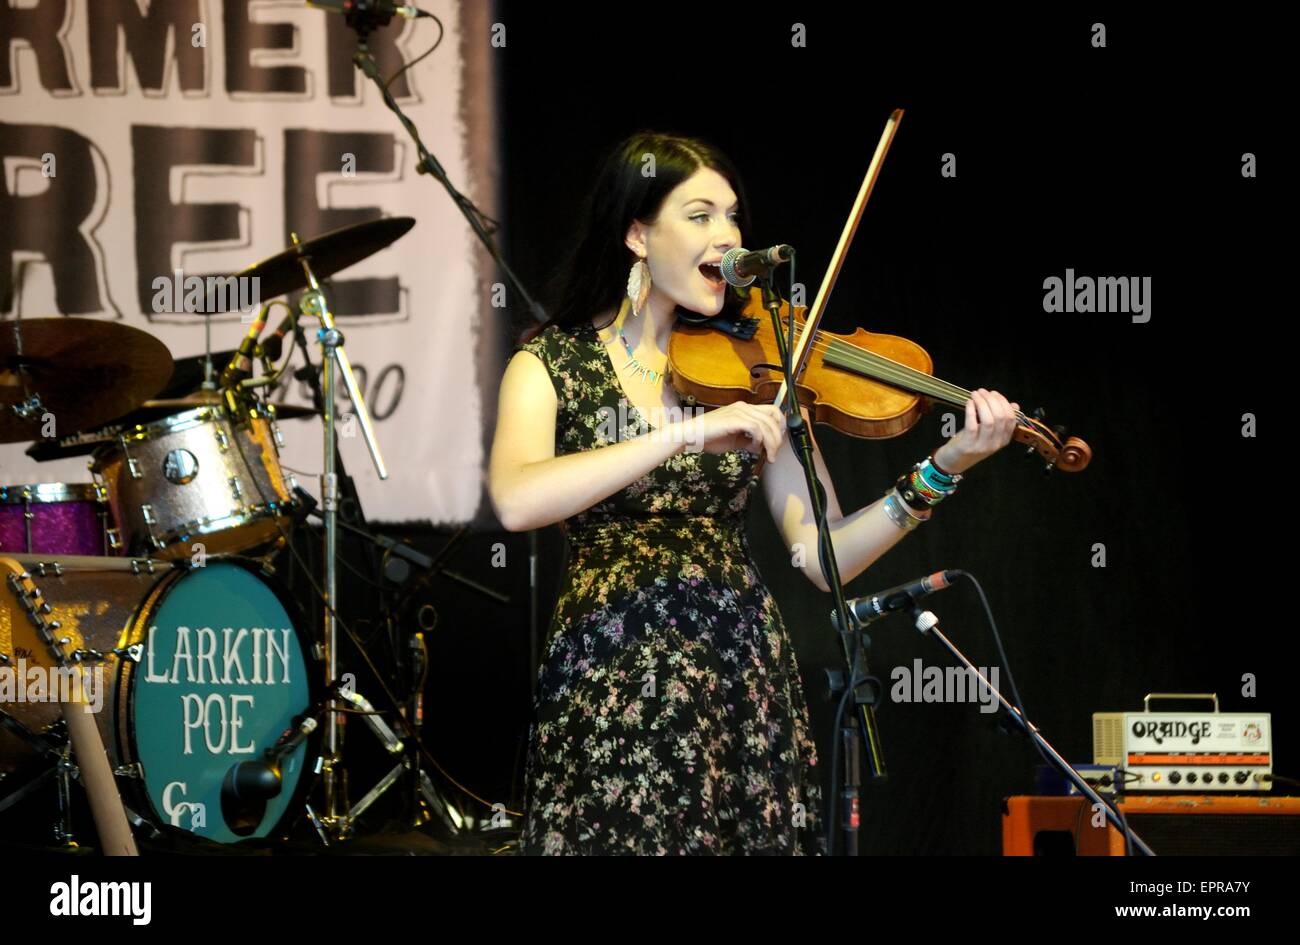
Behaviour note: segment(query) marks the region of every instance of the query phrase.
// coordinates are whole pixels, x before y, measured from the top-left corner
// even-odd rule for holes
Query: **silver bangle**
[[[906,505],[898,497],[894,489],[884,495],[884,508],[893,523],[903,531],[910,531],[916,528],[924,519],[915,516],[906,510]]]

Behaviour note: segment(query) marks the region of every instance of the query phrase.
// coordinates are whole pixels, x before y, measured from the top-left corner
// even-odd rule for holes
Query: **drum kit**
[[[260,300],[304,290],[296,305],[268,302],[219,379],[213,369],[210,318],[200,384],[192,361],[174,363],[165,345],[145,331],[110,322],[68,317],[0,322],[0,442],[33,442],[27,453],[37,460],[88,454],[91,481],[0,484],[0,684],[0,812],[52,784],[57,790],[53,829],[56,842],[73,847],[71,778],[82,780],[104,852],[135,853],[133,828],[157,834],[166,825],[220,843],[285,836],[304,814],[327,845],[351,830],[336,709],[369,703],[338,681],[335,571],[338,482],[334,414],[335,373],[341,374],[382,479],[386,474],[364,405],[319,281],[392,243],[414,225],[409,216],[359,224],[300,243],[234,276],[258,281]],[[277,582],[273,563],[315,502],[280,464],[280,419],[321,416],[325,437],[322,512],[325,552],[319,639],[303,607]],[[293,352],[278,366],[280,342],[290,331],[311,367],[302,323],[315,320],[324,358],[313,370],[297,372],[319,391],[316,410],[270,402]],[[445,804],[417,763],[413,773],[430,808]],[[290,312],[273,336],[259,337],[273,303]],[[392,751],[403,746],[377,715],[365,719]],[[319,811],[308,800],[319,781],[326,797]]]

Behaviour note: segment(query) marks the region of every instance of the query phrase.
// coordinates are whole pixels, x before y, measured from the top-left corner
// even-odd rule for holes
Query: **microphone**
[[[278,362],[283,351],[283,339],[292,329],[295,316],[292,312],[283,318],[273,333],[268,336],[262,343],[262,349],[265,356],[272,362]]]
[[[240,346],[227,365],[220,376],[219,383],[221,387],[232,387],[239,381],[252,375],[252,358],[256,350],[258,337],[265,326],[269,305],[261,309]]]
[[[872,622],[893,612],[910,608],[916,600],[933,592],[949,587],[963,572],[959,570],[936,571],[922,578],[870,595],[850,599],[846,603],[859,622],[864,624]],[[832,620],[837,629],[842,629],[837,611],[832,610]]]
[[[307,5],[324,11],[348,14],[355,12],[368,13],[379,17],[390,18],[395,15],[407,18],[415,18],[429,15],[424,11],[413,6],[394,3],[389,0],[307,0]]]
[[[281,761],[307,739],[310,734],[317,728],[318,724],[314,716],[308,715],[299,722],[296,727],[285,731],[276,745],[266,750],[263,756],[266,761],[274,764],[277,770]]]
[[[285,731],[275,745],[263,751],[261,760],[239,761],[228,770],[223,790],[233,798],[245,801],[266,799],[277,796],[281,790],[282,777],[280,766],[283,760],[302,743],[317,727],[316,719],[309,714],[295,727]]]
[[[279,768],[262,761],[240,761],[230,768],[223,782],[222,795],[232,803],[254,804],[277,796],[282,788],[282,776]]]
[[[780,264],[788,261],[795,250],[789,244],[780,244],[762,250],[750,251],[740,248],[733,248],[725,253],[720,263],[721,272],[725,280],[730,284],[737,287],[746,287],[751,284],[756,276],[767,275]]]

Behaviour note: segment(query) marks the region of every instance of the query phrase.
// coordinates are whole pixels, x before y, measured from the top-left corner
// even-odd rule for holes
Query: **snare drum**
[[[219,843],[286,834],[312,785],[320,730],[281,757],[279,791],[234,789],[240,762],[259,762],[296,718],[310,711],[320,696],[323,670],[303,635],[304,620],[289,600],[245,560],[210,559],[205,567],[187,569],[120,558],[68,558],[60,568],[0,556],[0,652],[9,658],[7,670],[21,683],[40,673],[37,635],[27,612],[33,601],[50,608],[46,617],[76,649],[107,654],[104,662],[89,664],[103,684],[86,692],[124,803],[147,821],[179,827]],[[16,771],[40,762],[29,738],[43,739],[62,712],[57,701],[27,691],[22,699],[0,702],[0,708],[26,731],[25,736],[0,725],[0,772]],[[16,575],[26,568],[37,593],[24,595]]]
[[[296,503],[292,491],[295,482],[281,470],[274,417],[260,407],[233,420],[224,406],[214,404],[190,410],[119,434],[113,444],[98,449],[90,468],[106,485],[109,502],[127,554],[171,558],[194,555],[200,544],[207,555],[245,552],[279,538]]]
[[[118,532],[113,526],[105,487],[97,483],[39,483],[0,486],[0,554],[23,553],[102,556],[116,554],[120,544]]]

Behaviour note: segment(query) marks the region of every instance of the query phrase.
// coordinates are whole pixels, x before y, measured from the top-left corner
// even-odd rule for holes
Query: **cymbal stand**
[[[323,624],[327,685],[332,685],[338,677],[337,629],[334,614],[337,597],[337,544],[338,476],[335,463],[337,444],[335,389],[336,370],[340,372],[380,479],[386,479],[388,475],[361,392],[344,347],[344,338],[335,323],[325,295],[311,267],[310,257],[304,254],[299,258],[308,286],[298,303],[302,314],[316,317],[320,324],[318,336],[322,349],[322,411],[324,423],[324,462],[321,480],[321,501],[324,520],[324,602]],[[327,720],[323,767],[325,806],[319,820],[321,828],[337,837],[344,837],[350,829],[345,774],[341,769],[342,739],[338,699],[331,701]],[[296,232],[291,234],[294,247],[302,248]]]

